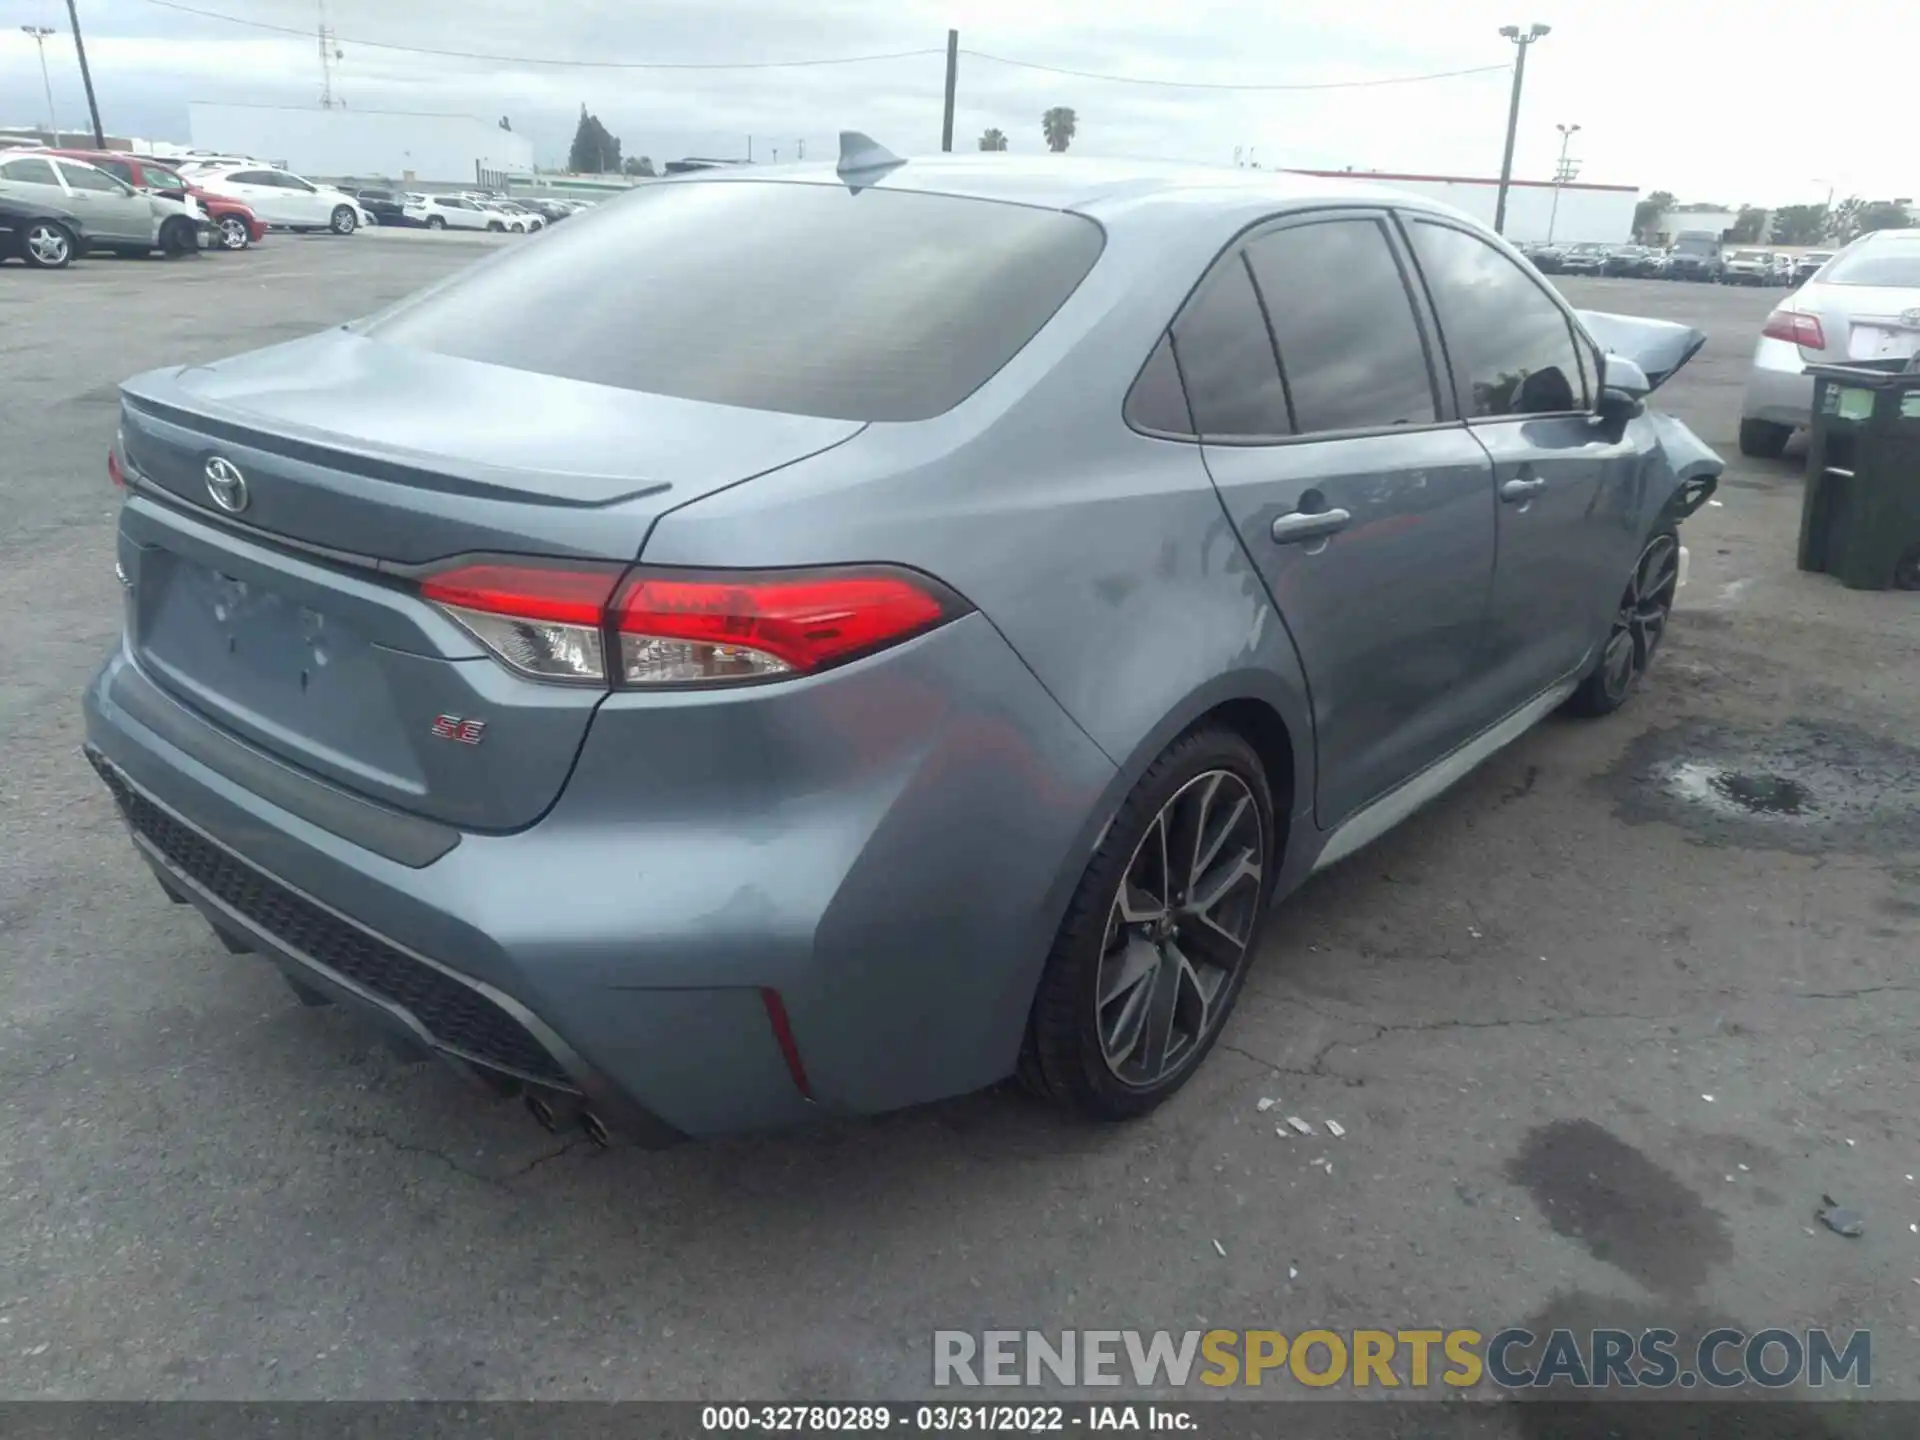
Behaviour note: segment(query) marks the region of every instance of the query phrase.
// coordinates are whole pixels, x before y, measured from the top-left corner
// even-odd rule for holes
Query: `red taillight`
[[[511,668],[537,679],[622,684],[631,687],[722,684],[810,673],[911,638],[960,612],[962,604],[932,582],[907,572],[874,568],[768,573],[630,574],[622,585],[617,567],[481,562],[456,566],[424,579],[420,591]],[[607,665],[609,640],[617,661],[610,677]]]
[[[1823,328],[1817,316],[1781,308],[1770,315],[1763,330],[1763,336],[1792,343],[1806,349],[1824,350],[1826,346]]]
[[[637,574],[623,586],[613,608],[613,624],[619,635],[622,682],[634,686],[738,681],[809,672],[895,644],[936,625],[955,613],[954,603],[921,578],[897,571],[862,570],[728,576],[677,576]]]
[[[760,992],[771,1028],[795,1086],[804,1097],[811,1099],[811,1087],[783,1000],[777,990],[764,986]]]
[[[110,447],[107,462],[107,472],[111,483],[117,488],[124,490],[126,486],[126,479],[119,460],[117,449]]]
[[[553,681],[605,684],[607,678],[604,636],[605,609],[621,574],[619,568],[546,566],[503,562],[461,565],[429,577],[421,583],[421,596],[435,603],[507,666],[532,678]]]

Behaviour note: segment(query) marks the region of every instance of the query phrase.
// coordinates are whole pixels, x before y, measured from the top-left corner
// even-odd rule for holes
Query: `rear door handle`
[[[1521,479],[1517,478],[1505,481],[1500,488],[1500,497],[1504,503],[1522,503],[1534,497],[1546,488],[1547,482],[1539,478]]]
[[[1349,511],[1339,508],[1313,512],[1295,512],[1281,516],[1272,523],[1271,532],[1272,539],[1279,544],[1299,543],[1330,536],[1345,528],[1352,519]]]

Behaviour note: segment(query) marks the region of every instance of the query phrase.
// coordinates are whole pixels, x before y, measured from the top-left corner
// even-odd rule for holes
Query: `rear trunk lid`
[[[1788,303],[1791,309],[1818,317],[1826,343],[1823,351],[1801,346],[1802,357],[1809,361],[1842,362],[1868,360],[1907,359],[1920,351],[1920,288],[1908,286],[1889,287],[1816,284],[1808,285]]]
[[[237,738],[330,782],[388,805],[474,830],[512,830],[534,822],[559,794],[603,690],[529,680],[507,670],[416,590],[419,575],[454,557],[486,554],[633,561],[655,519],[672,508],[840,444],[863,428],[860,422],[782,414],[632,392],[401,348],[338,330],[213,365],[141,375],[123,387],[121,453],[133,486],[121,523],[120,560],[130,584],[128,640],[141,667],[179,700]]]

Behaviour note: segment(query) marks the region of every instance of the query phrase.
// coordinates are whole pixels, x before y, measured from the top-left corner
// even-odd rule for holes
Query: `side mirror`
[[[1608,385],[1602,389],[1597,415],[1602,423],[1612,425],[1623,425],[1628,421],[1645,413],[1646,406],[1642,397],[1627,390]]]
[[[1638,400],[1651,393],[1653,386],[1642,368],[1636,362],[1618,354],[1608,353],[1602,360],[1601,384],[1603,391],[1618,391],[1630,398]]]

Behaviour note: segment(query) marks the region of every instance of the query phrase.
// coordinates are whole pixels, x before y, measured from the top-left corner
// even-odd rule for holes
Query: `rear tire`
[[[20,252],[27,265],[34,268],[68,268],[79,248],[75,236],[67,227],[55,221],[43,220],[30,223],[21,235]]]
[[[504,233],[507,228],[501,221],[489,221],[486,227],[489,232],[496,233]]]
[[[1594,666],[1565,704],[1568,713],[1594,719],[1616,711],[1628,700],[1646,674],[1669,625],[1679,577],[1679,543],[1676,525],[1666,521],[1650,535],[1633,568],[1606,640]]]
[[[425,222],[427,229],[434,231],[440,231],[446,229],[446,221],[440,215],[430,215]]]
[[[1742,455],[1753,458],[1776,459],[1781,457],[1794,432],[1794,427],[1758,419],[1742,419],[1739,426],[1738,446]]]
[[[229,251],[247,250],[252,242],[251,233],[245,221],[236,215],[225,215],[218,222],[221,247]]]
[[[1146,1115],[1182,1087],[1205,1059],[1226,1023],[1250,967],[1278,863],[1271,791],[1262,762],[1243,737],[1223,727],[1207,726],[1179,738],[1156,760],[1120,807],[1080,882],[1047,961],[1032,1008],[1020,1064],[1020,1078],[1033,1093],[1096,1119],[1117,1120]]]

